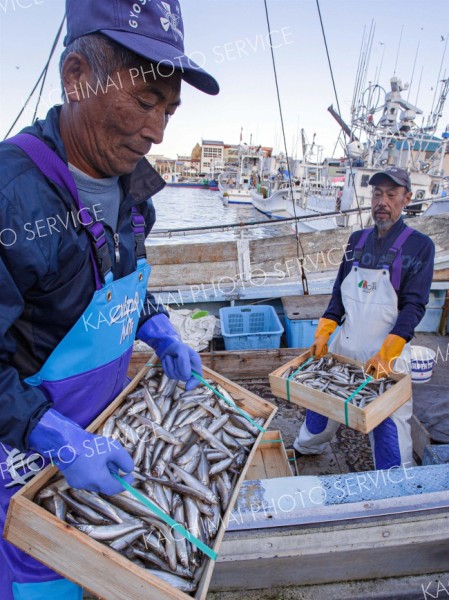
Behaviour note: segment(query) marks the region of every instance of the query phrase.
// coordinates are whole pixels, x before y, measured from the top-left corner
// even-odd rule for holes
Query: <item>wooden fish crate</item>
[[[295,454],[295,450],[290,448],[289,448],[285,450],[288,458],[290,467],[294,476],[298,476],[298,470],[296,462]]]
[[[289,458],[286,451],[282,438],[281,432],[277,430],[265,432],[262,438],[247,471],[245,480],[255,480],[288,477],[294,474],[289,462]]]
[[[6,520],[4,538],[38,560],[103,600],[128,600],[205,600],[214,568],[214,561],[205,557],[205,566],[196,592],[191,594],[181,591],[138,566],[117,552],[57,518],[44,508],[36,504],[33,499],[57,472],[57,468],[48,466],[12,497]],[[265,429],[276,412],[277,407],[209,369],[203,368],[204,377],[212,380],[226,389],[237,405],[252,417],[265,417]],[[260,432],[245,463],[214,541],[213,550],[218,553],[228,520],[246,473],[252,461],[264,432]],[[86,429],[92,432],[99,430],[108,417],[112,415],[124,401],[127,395],[135,389],[150,367],[145,366],[122,392]]]
[[[351,403],[347,404],[347,424],[345,417],[345,401],[341,398],[309,387],[304,384],[291,380],[289,384],[290,402],[311,410],[364,433],[368,433],[393,413],[403,404],[411,398],[411,377],[407,374],[391,374],[391,378],[397,381],[390,388],[364,407],[360,408]],[[274,396],[288,400],[287,389],[287,379],[282,378],[282,374],[291,367],[296,369],[312,355],[309,350],[272,372],[269,376],[271,390]],[[352,364],[362,368],[363,364],[355,360],[336,354],[329,354],[339,362]]]

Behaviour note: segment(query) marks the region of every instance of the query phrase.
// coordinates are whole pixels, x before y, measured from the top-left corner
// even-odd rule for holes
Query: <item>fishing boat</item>
[[[251,197],[250,193],[251,189],[256,187],[259,182],[262,171],[264,159],[264,153],[260,147],[256,148],[244,144],[239,146],[238,157],[238,164],[225,170],[218,176],[218,186],[223,198],[225,204],[231,203],[236,204],[251,204]]]
[[[206,177],[197,177],[193,176],[187,177],[183,176],[178,173],[166,173],[162,176],[168,187],[175,187],[186,188],[203,189],[215,191],[218,191],[218,182],[214,179],[210,179]]]
[[[443,80],[438,104],[423,126],[416,125],[417,116],[423,114],[422,110],[403,99],[401,94],[406,88],[398,77],[391,77],[389,90],[382,106],[366,105],[360,98],[377,98],[378,85],[370,85],[353,104],[351,126],[347,126],[330,106],[329,111],[335,116],[350,140],[346,147],[347,154],[346,169],[343,186],[327,179],[311,182],[306,179],[296,184],[287,183],[274,190],[270,188],[252,192],[253,205],[262,212],[273,218],[298,217],[311,217],[299,225],[299,232],[328,230],[338,227],[365,227],[373,224],[370,212],[371,194],[370,179],[373,174],[388,167],[396,166],[408,170],[412,186],[412,198],[409,212],[426,214],[427,209],[432,211],[428,214],[440,214],[449,210],[449,178],[445,173],[449,166],[447,157],[449,153],[449,125],[439,138],[435,135],[449,89],[449,79]],[[376,124],[373,116],[377,113],[382,113]]]
[[[271,180],[264,180],[257,188],[250,190],[251,200],[253,207],[270,218],[281,219],[291,217],[286,207],[288,202],[290,186],[288,182],[279,182]]]
[[[310,216],[335,210],[336,199],[341,196],[341,189],[343,185],[344,177],[336,177],[336,170],[341,173],[342,166],[341,161],[326,159],[322,162],[321,155],[322,147],[315,144],[315,133],[311,144],[307,143],[305,131],[301,129],[303,156],[303,161],[287,159],[284,154],[280,154],[280,167],[276,175],[265,178],[256,188],[251,190],[251,197],[254,208],[270,218],[282,219],[292,217],[291,212],[288,208],[289,203],[294,202],[294,217]],[[296,222],[298,232],[321,230],[320,224],[305,222]],[[304,209],[304,198],[310,198],[310,206]]]
[[[341,210],[369,205],[370,201],[370,193],[369,180],[376,171],[395,166],[405,169],[409,172],[412,188],[412,204],[422,204],[422,213],[425,214],[430,205],[441,200],[440,207],[445,206],[449,190],[449,179],[445,174],[445,158],[449,151],[449,126],[445,129],[440,138],[435,136],[449,88],[449,78],[442,81],[439,100],[436,107],[423,126],[417,126],[416,121],[423,111],[402,98],[402,92],[407,88],[398,77],[391,77],[390,82],[390,90],[385,96],[384,104],[379,107],[372,105],[366,107],[360,99],[356,102],[351,123],[352,127],[350,134],[352,139],[347,147],[350,163],[346,171],[345,181],[339,206]],[[364,93],[362,97],[374,98],[378,85],[371,85]],[[337,220],[338,225],[351,225],[351,220],[343,218]],[[377,112],[381,113],[379,120],[375,125],[373,115]]]
[[[328,229],[329,223],[327,219],[321,219],[321,215],[336,211],[337,200],[341,197],[342,191],[340,186],[307,180],[303,180],[293,185],[288,182],[283,182],[277,185],[270,181],[265,182],[255,190],[251,190],[252,205],[260,212],[271,218],[282,219],[292,217],[311,217],[307,222],[298,222],[297,226],[300,233]],[[312,218],[320,216],[319,220]]]

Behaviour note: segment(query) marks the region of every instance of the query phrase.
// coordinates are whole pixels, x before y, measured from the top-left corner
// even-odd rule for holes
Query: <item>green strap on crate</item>
[[[258,443],[260,444],[269,443],[280,443],[284,441],[281,439],[275,439],[273,440],[262,440]]]
[[[150,501],[150,500],[141,494],[120,476],[116,473],[111,472],[112,475],[119,481],[123,488],[129,492],[139,501],[152,511],[159,518],[168,525],[185,537],[190,542],[210,558],[215,561],[217,558],[217,553],[194,536],[180,524],[174,520]]]
[[[308,359],[287,379],[286,384],[287,401],[290,402],[290,380],[299,372],[306,366],[312,362],[314,358],[314,355],[313,355]]]
[[[347,426],[349,425],[348,420],[348,405],[351,400],[371,381],[372,381],[373,377],[369,375],[368,375],[364,382],[345,400],[345,425]]]
[[[206,381],[203,377],[193,370],[192,371],[192,375],[197,379],[204,385],[210,389],[218,396],[223,399],[226,403],[233,407],[255,427],[261,432],[265,433],[267,431],[257,423],[246,413],[233,403],[226,398],[217,390]]]

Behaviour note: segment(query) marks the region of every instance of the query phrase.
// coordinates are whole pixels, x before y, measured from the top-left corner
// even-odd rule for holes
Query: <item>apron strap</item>
[[[363,230],[362,234],[355,248],[354,253],[354,259],[353,266],[358,267],[363,250],[367,239],[369,235],[373,232],[373,228],[369,228]]]
[[[405,242],[414,231],[412,228],[407,226],[396,239],[391,247],[386,254],[381,268],[388,270],[391,268],[391,282],[395,291],[399,291],[402,266],[401,253],[402,255],[402,248]]]
[[[132,227],[134,236],[135,244],[135,255],[137,260],[144,258],[146,260],[145,237],[145,220],[142,214],[138,211],[136,206],[132,206]]]
[[[90,250],[91,260],[94,270],[96,289],[101,289],[103,285],[99,274],[100,272],[104,281],[108,273],[112,272],[112,264],[107,243],[105,231],[103,225],[98,221],[93,220],[87,208],[82,204],[73,178],[65,162],[38,137],[28,134],[22,133],[4,141],[19,147],[30,158],[43,174],[47,178],[66,190],[70,193],[78,209],[78,219],[90,238]]]

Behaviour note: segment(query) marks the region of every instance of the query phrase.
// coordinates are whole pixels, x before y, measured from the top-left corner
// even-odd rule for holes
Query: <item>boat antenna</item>
[[[420,77],[418,85],[417,93],[415,101],[415,106],[417,106],[418,102],[418,100],[421,84],[422,79],[423,71],[424,66],[422,66],[421,70]]]
[[[434,117],[433,112],[434,114],[434,107],[436,99],[437,91],[439,87],[440,78],[446,51],[448,43],[449,33],[447,33],[445,39],[445,43],[443,51],[439,70],[436,83],[435,86],[435,92],[430,113],[428,125],[430,125],[430,119]]]
[[[297,115],[296,135],[295,142],[295,150],[294,154],[295,160],[297,160],[298,154],[299,135],[299,115]]]
[[[355,113],[356,109],[356,103],[358,99],[359,91],[359,85],[361,69],[363,55],[364,49],[364,44],[366,33],[366,27],[365,25],[363,32],[361,46],[359,53],[358,63],[357,67],[355,84],[354,85],[353,97],[351,107],[351,114]]]
[[[316,0],[317,7],[324,41],[330,72],[335,96],[339,115],[341,119],[341,114],[337,91],[334,78],[332,66],[328,49],[327,41],[323,23],[320,9],[319,0]],[[354,183],[355,178],[353,172],[351,161],[348,150],[347,145],[346,139],[344,137],[344,142],[345,152],[348,158],[351,175],[351,181],[353,182],[355,195],[361,227],[363,230],[363,224],[361,211],[356,190]]]
[[[392,75],[396,75],[396,71],[399,55],[402,40],[403,28],[404,30],[404,25],[402,25],[401,30],[398,47],[397,51],[395,64],[394,69],[394,74]]]
[[[332,154],[332,158],[336,157],[335,156],[336,151],[339,144],[341,140],[341,137],[342,131],[340,128],[339,132],[334,148]]]
[[[366,86],[366,80],[372,49],[373,39],[374,41],[375,25],[374,21],[372,19],[369,32],[366,38],[366,26],[364,29],[359,59],[359,64],[356,77],[356,82],[354,92],[353,106],[352,106],[351,110],[352,116],[355,112],[359,113],[362,100],[362,91]],[[357,101],[357,105],[355,109],[356,99]]]
[[[22,115],[31,99],[39,84],[42,79],[42,84],[39,93],[38,99],[34,113],[32,123],[34,122],[42,95],[43,89],[49,66],[53,55],[59,40],[65,21],[65,14],[59,27],[50,52],[50,54],[44,67],[38,79],[28,97],[26,101],[23,105],[19,113],[6,134],[4,138],[5,140],[9,136],[12,131]]]
[[[296,209],[293,192],[290,162],[289,159],[286,138],[280,94],[275,60],[272,40],[271,29],[267,4],[267,0],[264,0],[264,3],[270,43],[270,47],[273,66],[276,89],[280,116],[281,126],[284,145],[286,157],[289,183],[289,190],[293,207],[295,219],[295,230],[297,250],[297,254],[301,269],[301,279],[304,295],[309,295],[308,283],[304,268],[305,257],[304,252],[300,238],[298,228]],[[300,257],[300,249],[302,255]]]
[[[415,70],[418,54],[419,49],[420,45],[420,41],[419,40],[417,45],[414,62],[411,76],[410,81],[407,98],[407,102],[409,99],[409,98],[412,86]]]
[[[385,53],[385,49],[386,45],[384,42],[379,42],[379,44],[383,46],[381,60],[378,73],[377,76],[377,82],[376,79],[374,81],[378,84],[380,81],[380,77],[381,71],[383,64],[384,57]]]
[[[365,60],[363,72],[363,77],[361,83],[361,90],[366,89],[366,80],[368,75],[369,65],[371,58],[373,43],[375,34],[376,26],[374,20],[372,20],[369,35],[367,41],[365,56]]]

